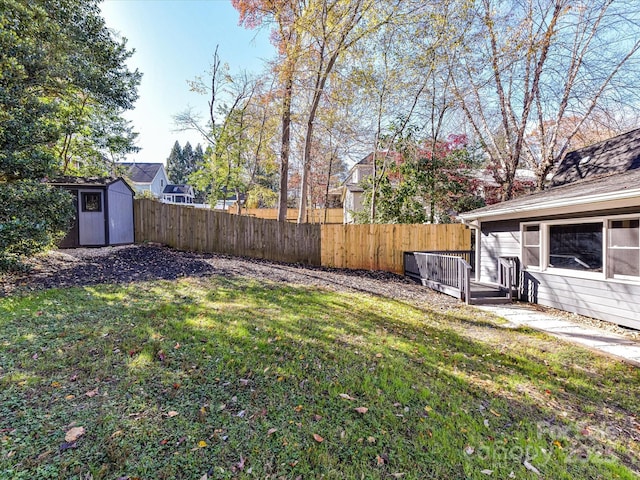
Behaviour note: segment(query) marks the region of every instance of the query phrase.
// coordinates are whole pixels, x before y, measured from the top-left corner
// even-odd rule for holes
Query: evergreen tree
[[[183,162],[184,164],[183,156],[183,152],[181,147],[178,141],[176,141],[173,146],[170,154],[167,160],[167,175],[169,179],[172,183],[179,184],[183,174]]]

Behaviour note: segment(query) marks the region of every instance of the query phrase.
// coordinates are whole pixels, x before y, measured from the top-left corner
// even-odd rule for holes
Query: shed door
[[[105,208],[103,191],[99,190],[79,191],[78,219],[79,235],[79,242],[80,246],[97,246],[105,245]]]

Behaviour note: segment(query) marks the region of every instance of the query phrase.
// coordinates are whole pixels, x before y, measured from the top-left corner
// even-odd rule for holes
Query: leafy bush
[[[40,252],[52,246],[61,239],[69,228],[74,215],[74,211],[71,196],[67,191],[33,180],[22,180],[8,183],[0,183],[0,204],[2,208],[0,212],[0,271],[14,270],[21,267],[20,259]]]

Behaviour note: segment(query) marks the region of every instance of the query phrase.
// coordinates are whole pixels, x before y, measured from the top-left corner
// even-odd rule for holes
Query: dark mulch
[[[272,262],[254,259],[178,251],[164,246],[147,244],[118,247],[70,249],[53,251],[29,261],[31,269],[28,273],[0,277],[0,295],[4,296],[24,291],[110,283],[119,284],[142,281],[159,280],[172,280],[183,277],[199,277],[215,275],[248,277],[262,280],[322,287],[342,291],[359,291],[399,299],[443,309],[459,308],[463,305],[454,298],[429,290],[400,275],[386,272],[336,269]]]

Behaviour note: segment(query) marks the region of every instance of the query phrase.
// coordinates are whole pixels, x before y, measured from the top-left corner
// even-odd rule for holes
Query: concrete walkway
[[[492,313],[509,321],[511,327],[525,326],[545,332],[555,336],[622,359],[630,363],[640,366],[640,343],[626,337],[601,329],[590,327],[576,323],[542,312],[537,311],[532,307],[525,305],[514,304],[512,305],[476,305],[475,307]]]

